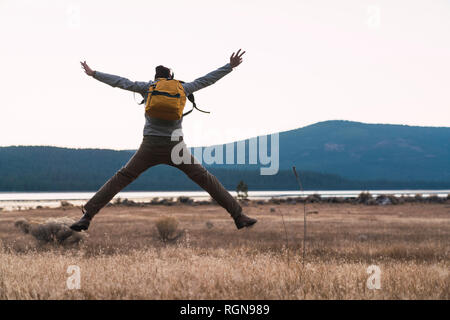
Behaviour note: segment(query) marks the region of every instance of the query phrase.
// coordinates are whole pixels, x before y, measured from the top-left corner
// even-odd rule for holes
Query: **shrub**
[[[183,196],[179,196],[181,197],[178,197],[177,201],[180,203],[187,204],[192,204],[194,200],[189,197]]]
[[[356,197],[356,201],[357,203],[368,204],[370,199],[372,199],[372,195],[368,192],[361,192],[357,198]]]
[[[293,198],[289,197],[286,199],[286,203],[290,204],[295,205],[297,202],[296,198]]]
[[[42,223],[30,222],[25,219],[19,219],[13,224],[25,234],[29,234],[42,244],[47,243],[53,243],[63,245],[72,244],[76,244],[82,240],[85,236],[85,234],[72,231],[69,226],[76,221],[65,217],[59,218],[50,218]]]
[[[171,206],[175,204],[174,199],[171,197],[167,198],[166,198],[161,201],[162,203],[163,204],[167,206]]]
[[[399,197],[398,199],[395,195],[389,194],[385,195],[379,195],[376,199],[376,204],[383,205],[394,205],[399,204]],[[370,203],[370,200],[369,201]]]
[[[277,198],[273,198],[273,196],[269,201],[269,203],[274,204],[281,204],[281,200]]]
[[[243,199],[243,200],[248,198],[248,188],[247,184],[243,181],[241,180],[237,186],[236,188],[237,194],[238,199]]]
[[[113,205],[120,206],[127,206],[132,207],[141,206],[141,204],[137,203],[132,200],[127,199],[127,198],[124,199],[118,198],[117,197],[113,203]]]
[[[179,226],[178,220],[172,217],[163,217],[156,221],[156,226],[160,239],[164,242],[168,242],[177,240],[183,233],[183,232],[178,230],[178,224]]]
[[[346,201],[345,198],[337,197],[330,197],[326,200],[330,203],[344,203]]]
[[[395,205],[400,204],[401,200],[400,202],[400,198],[392,194],[391,194],[387,195],[387,196],[393,205]]]
[[[68,208],[73,207],[73,205],[67,201],[63,200],[61,201],[60,202],[60,206],[63,208]]]
[[[314,195],[309,195],[306,199],[307,202],[312,203],[320,203],[321,201],[322,200],[320,195],[318,194],[312,194]]]
[[[431,195],[425,199],[429,203],[443,203],[445,200],[445,198],[442,198],[436,195]]]

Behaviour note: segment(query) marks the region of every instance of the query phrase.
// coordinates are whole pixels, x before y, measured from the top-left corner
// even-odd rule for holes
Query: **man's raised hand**
[[[93,71],[87,64],[85,60],[84,62],[80,62],[82,66],[82,67],[87,75],[92,76],[94,76],[95,72],[96,71]]]
[[[242,63],[242,56],[243,56],[245,52],[244,50],[241,54],[240,52],[241,50],[240,48],[237,53],[233,53],[230,58],[230,64],[232,68],[236,67]]]

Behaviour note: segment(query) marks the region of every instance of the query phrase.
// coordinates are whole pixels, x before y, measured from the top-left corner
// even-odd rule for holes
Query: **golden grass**
[[[114,207],[104,209],[94,220],[87,238],[78,246],[39,245],[29,236],[21,234],[14,226],[14,221],[20,218],[42,220],[63,215],[75,218],[81,213],[75,208],[66,210],[48,209],[0,213],[0,299],[450,299],[449,251],[450,247],[450,206],[446,204],[407,204],[395,206],[371,206],[340,204],[309,204],[307,210],[319,212],[308,216],[307,258],[303,267],[301,259],[303,220],[303,205],[251,205],[243,208],[249,215],[257,217],[259,221],[252,230],[236,231],[232,221],[222,209],[216,206],[156,206],[141,208]],[[154,224],[163,216],[177,217],[180,228],[186,230],[185,236],[174,245],[161,242]],[[71,265],[79,265],[81,272],[81,290],[67,290],[67,268]],[[381,268],[381,290],[367,289],[367,267],[374,264]],[[289,249],[285,244],[285,237],[280,212],[284,215],[288,235]]]

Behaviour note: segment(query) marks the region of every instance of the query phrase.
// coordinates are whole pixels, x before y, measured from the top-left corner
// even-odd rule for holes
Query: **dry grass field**
[[[399,205],[374,206],[345,204],[308,204],[308,235],[306,243],[306,260],[302,262],[303,226],[303,204],[258,205],[254,203],[244,207],[244,211],[260,220],[252,229],[237,231],[227,213],[218,206],[210,205],[194,206],[190,205],[133,207],[118,206],[105,208],[96,217],[86,237],[78,245],[62,246],[54,244],[41,244],[14,227],[14,222],[21,218],[40,222],[53,217],[79,218],[79,208],[43,209],[0,213],[0,299],[450,299],[450,202],[442,204],[427,204],[411,203]],[[175,242],[165,243],[159,239],[155,224],[163,216],[175,217],[186,233]],[[81,278],[80,289],[68,290],[66,283],[68,277],[67,268],[71,265],[79,265]],[[368,289],[366,283],[369,276],[367,269],[371,264],[380,267],[380,289]],[[284,216],[287,234],[286,238],[281,216]]]

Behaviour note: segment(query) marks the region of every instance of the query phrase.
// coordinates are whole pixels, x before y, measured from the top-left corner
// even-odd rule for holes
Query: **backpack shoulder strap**
[[[135,92],[133,92],[133,96],[135,101],[138,105],[143,105],[145,103],[145,99],[144,99],[139,103],[136,101]],[[155,88],[156,86],[157,81],[153,81],[153,82],[149,87],[147,91],[147,94],[150,90],[150,86],[151,87]]]
[[[183,117],[191,113],[194,109],[194,108],[201,112],[206,113],[210,113],[209,111],[205,111],[200,109],[197,107],[195,102],[195,98],[193,94],[191,94],[187,97],[188,99],[193,105],[192,109],[187,112],[183,114]]]
[[[139,103],[136,101],[135,92],[133,92],[133,96],[135,101],[138,105],[143,105],[145,101],[145,99],[141,99],[143,100]]]
[[[187,112],[183,114],[183,117],[189,114],[195,109],[196,109],[201,112],[206,113],[210,113],[209,111],[205,111],[200,109],[196,106],[195,99],[194,95],[192,93],[186,97],[188,98],[188,99],[193,105],[192,109]],[[184,84],[186,82],[179,80],[178,81],[182,84]]]

